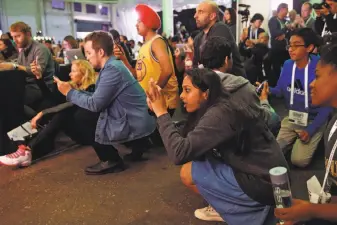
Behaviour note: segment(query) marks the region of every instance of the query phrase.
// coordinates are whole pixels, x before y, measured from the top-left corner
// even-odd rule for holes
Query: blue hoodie
[[[294,103],[291,107],[290,105],[290,95],[291,85],[292,69],[295,62],[292,60],[287,60],[284,64],[281,74],[276,87],[274,88],[270,88],[270,92],[274,95],[280,97],[284,97],[286,105],[288,109],[294,110],[302,112],[306,112],[305,105],[305,94],[304,90],[305,86],[304,79],[304,72],[305,68],[301,69],[296,68],[295,77]],[[315,74],[316,66],[319,60],[319,57],[314,55],[310,55],[310,62],[308,70],[308,86],[309,114],[309,120],[313,122],[307,126],[306,130],[311,137],[317,132],[319,128],[327,122],[329,116],[332,111],[332,107],[318,107],[312,106],[310,93],[311,93],[310,83],[315,79]],[[300,82],[295,82],[298,80]]]

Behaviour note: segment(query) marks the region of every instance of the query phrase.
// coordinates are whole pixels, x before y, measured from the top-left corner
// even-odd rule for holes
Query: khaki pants
[[[279,144],[284,154],[285,154],[292,149],[291,157],[291,161],[293,165],[300,167],[306,167],[310,163],[313,156],[322,137],[325,129],[326,128],[326,124],[321,127],[310,139],[309,143],[303,143],[298,137],[298,133],[304,128],[297,125],[289,123],[289,117],[285,117],[282,121],[280,130],[277,137],[277,141]]]

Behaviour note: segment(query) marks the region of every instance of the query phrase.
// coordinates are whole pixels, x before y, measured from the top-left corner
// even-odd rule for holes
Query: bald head
[[[206,1],[201,2],[196,9],[196,13],[194,17],[196,20],[197,27],[206,30],[204,29],[208,29],[212,26],[218,21],[219,9],[218,5],[214,2],[209,0],[204,0]]]
[[[214,1],[210,0],[204,0],[204,1],[199,4],[199,5],[203,4],[207,7],[208,7],[211,12],[216,13],[218,14],[219,12],[219,8],[218,6]]]

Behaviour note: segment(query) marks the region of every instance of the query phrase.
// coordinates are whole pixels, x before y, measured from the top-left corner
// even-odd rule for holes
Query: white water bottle
[[[291,192],[289,178],[287,172],[287,168],[283,167],[277,167],[270,169],[270,171],[269,172],[273,188],[273,191],[275,200],[276,208],[286,208],[291,207],[292,203],[292,194]],[[280,224],[284,224],[284,222],[280,220]]]

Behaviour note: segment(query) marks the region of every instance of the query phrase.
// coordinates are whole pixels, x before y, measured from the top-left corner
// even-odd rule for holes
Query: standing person
[[[224,12],[224,21],[227,26],[229,26],[230,29],[235,40],[236,38],[236,13],[235,9],[231,8],[226,8]]]
[[[313,18],[312,13],[313,8],[311,3],[309,2],[304,2],[301,8],[301,17],[302,19],[300,24],[299,22],[300,27],[304,28],[305,27],[310,28],[314,30],[315,28],[314,29],[315,22],[315,18]]]
[[[288,48],[291,59],[285,62],[280,78],[275,88],[270,88],[270,93],[279,97],[284,97],[286,105],[289,110],[289,116],[285,117],[281,124],[281,128],[277,137],[277,140],[281,148],[285,153],[292,149],[291,156],[291,161],[293,165],[304,168],[310,163],[312,158],[323,135],[330,114],[332,110],[328,107],[319,107],[312,105],[309,94],[311,90],[308,86],[314,80],[316,67],[320,57],[310,54],[318,45],[318,37],[311,28],[302,28],[294,31],[290,39]]]
[[[90,33],[85,39],[85,50],[87,59],[95,69],[101,69],[96,84],[96,88],[93,94],[76,90],[71,87],[69,83],[54,79],[57,83],[59,91],[66,96],[68,101],[82,108],[98,113],[96,129],[94,136],[96,141],[92,144],[100,160],[97,164],[86,168],[86,173],[92,175],[109,173],[124,170],[124,164],[113,144],[120,143],[131,146],[134,154],[130,157],[140,157],[147,146],[146,147],[147,136],[151,134],[155,128],[155,121],[148,113],[145,93],[129,71],[120,60],[117,60],[113,55],[113,39],[108,33],[101,31]],[[89,132],[86,127],[86,121],[77,122],[83,132]],[[90,134],[85,134],[87,136],[91,138]]]
[[[241,56],[250,57],[250,56],[246,54],[247,49],[251,48],[256,44],[258,43],[259,36],[260,34],[265,32],[265,31],[261,26],[264,20],[264,16],[263,18],[262,14],[256,13],[252,18],[250,21],[251,25],[249,27],[244,29],[240,38],[240,40],[239,47]]]
[[[288,5],[282,2],[277,9],[277,16],[270,18],[268,25],[271,36],[270,35],[271,41],[271,51],[272,59],[273,75],[273,79],[270,83],[271,86],[275,86],[279,78],[281,71],[282,66],[287,59],[289,59],[289,54],[286,48],[287,44],[286,35],[288,31],[286,24],[286,17],[288,13]],[[289,27],[292,25],[288,25]]]
[[[225,38],[230,41],[232,49],[233,55],[233,66],[230,72],[235,75],[246,77],[245,72],[240,58],[240,54],[233,35],[228,26],[223,22],[219,21],[219,9],[216,3],[212,1],[204,1],[199,4],[196,10],[194,17],[196,21],[197,27],[202,30],[194,39],[194,55],[193,64],[195,67],[199,65],[201,58],[201,54],[203,50],[205,44],[208,39],[215,36],[220,36]]]
[[[0,63],[0,69],[5,70],[21,70],[27,72],[25,91],[25,105],[32,106],[40,103],[43,98],[42,92],[38,86],[34,75],[31,70],[30,66],[33,61],[37,60],[39,65],[41,66],[43,79],[47,86],[51,88],[52,84],[52,76],[54,75],[55,71],[54,63],[50,52],[44,45],[33,40],[31,32],[31,28],[26,23],[22,22],[18,22],[10,25],[10,31],[16,45],[21,50],[19,54],[17,63]]]
[[[331,32],[332,33],[337,32],[337,15],[336,17],[337,11],[337,0],[325,0],[325,2],[330,6],[328,7],[323,6],[322,9],[319,9],[315,10],[317,16],[316,18],[315,25],[315,29],[317,33],[323,37],[325,35]]]
[[[277,217],[285,221],[285,225],[293,225],[300,221],[301,222],[305,222],[306,225],[337,225],[337,205],[335,200],[337,185],[337,153],[332,151],[337,141],[337,134],[336,130],[337,126],[337,116],[335,115],[330,121],[324,134],[325,154],[325,164],[328,174],[328,180],[326,191],[330,189],[332,196],[332,203],[328,204],[312,204],[306,201],[294,199],[293,198],[292,207],[285,209],[276,209],[275,214]],[[321,107],[330,107],[337,108],[337,41],[335,40],[330,45],[324,46],[321,50],[321,57],[316,69],[316,79],[310,84],[311,92],[312,104]]]
[[[175,126],[166,109],[164,99],[157,86],[152,81],[148,97],[149,108],[153,110],[157,117],[158,128],[162,137],[169,158],[177,165],[183,165],[180,174],[183,183],[194,192],[201,195],[211,206],[196,210],[195,214],[198,218],[208,221],[226,221],[228,225],[246,224],[248,220],[250,225],[275,224],[273,216],[273,207],[275,203],[271,183],[268,172],[270,168],[277,166],[289,167],[275,139],[269,130],[262,116],[262,107],[256,115],[251,109],[258,102],[249,102],[243,105],[232,99],[230,94],[225,90],[218,74],[209,69],[193,69],[187,71],[183,83],[183,91],[181,98],[188,113],[188,118],[185,126],[180,132]]]
[[[161,21],[159,16],[153,9],[148,6],[143,4],[140,4],[135,7],[139,17],[136,27],[137,27],[138,34],[144,37],[145,42],[140,49],[137,60],[136,67],[134,68],[130,65],[121,50],[115,47],[114,54],[123,61],[123,62],[136,78],[144,90],[148,92],[149,86],[148,86],[150,78],[153,78],[163,90],[168,108],[172,116],[178,104],[179,99],[178,94],[178,84],[173,61],[174,60],[169,46],[162,36],[158,35],[156,31],[161,27]]]

